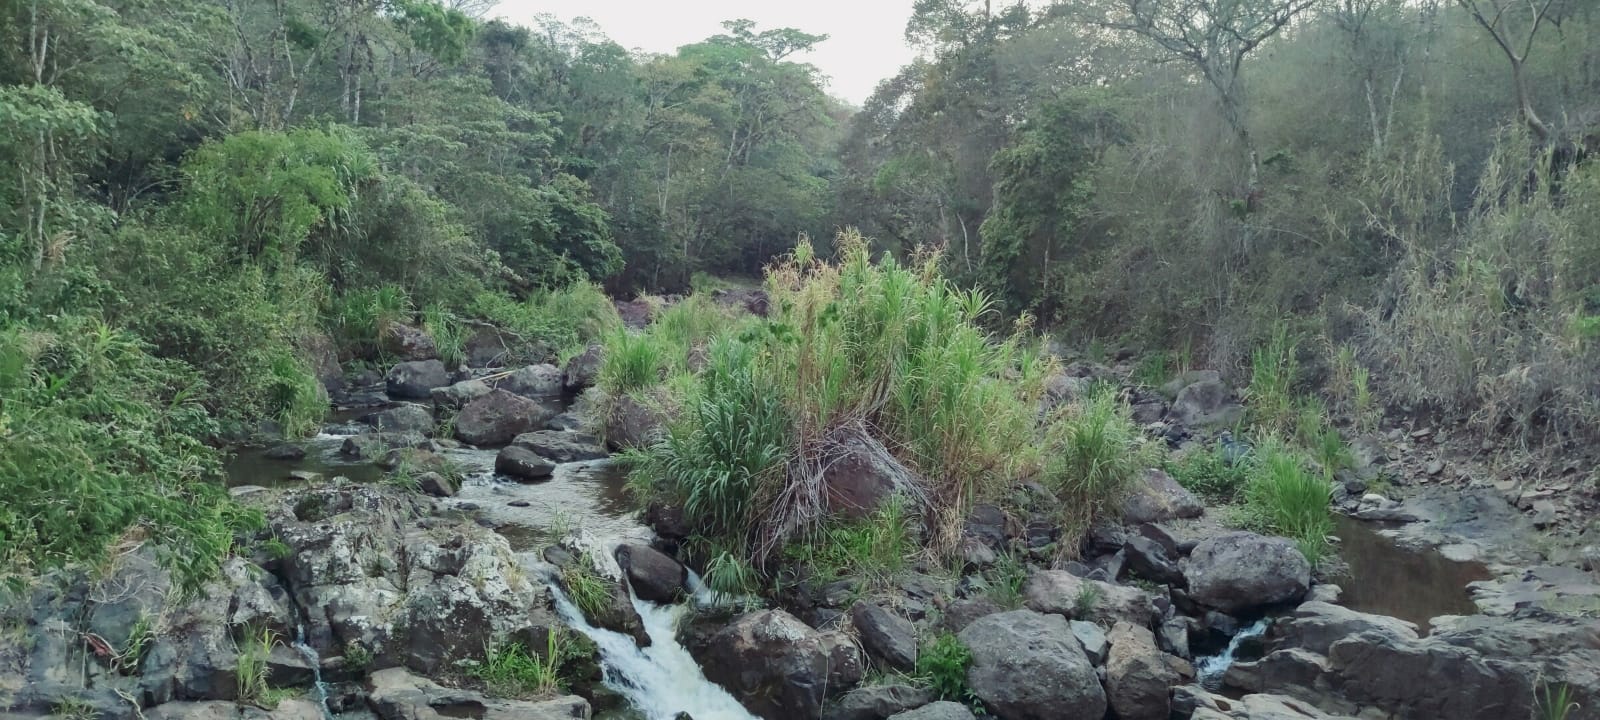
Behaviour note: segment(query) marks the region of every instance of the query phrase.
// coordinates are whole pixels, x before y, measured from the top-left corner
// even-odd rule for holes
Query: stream
[[[1481,563],[1452,561],[1435,550],[1414,551],[1403,548],[1380,532],[1382,528],[1367,522],[1336,514],[1336,535],[1340,539],[1339,556],[1348,566],[1348,575],[1336,579],[1343,591],[1339,604],[1356,611],[1395,617],[1416,624],[1420,635],[1427,635],[1432,618],[1445,615],[1470,615],[1479,612],[1468,589],[1468,583],[1492,578],[1489,569]]]

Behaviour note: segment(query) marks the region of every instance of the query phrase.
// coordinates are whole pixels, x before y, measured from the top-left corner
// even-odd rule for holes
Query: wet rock
[[[450,461],[432,449],[422,448],[395,448],[387,451],[375,461],[375,465],[387,471],[436,472],[446,476],[454,476],[456,472]]]
[[[417,405],[404,404],[399,406],[364,416],[360,421],[375,428],[378,432],[417,433],[432,436],[434,425],[433,414]]]
[[[624,544],[616,549],[616,560],[626,575],[634,592],[640,599],[660,603],[673,603],[684,594],[687,577],[686,569],[676,560],[650,547],[642,545]]]
[[[451,385],[450,374],[439,360],[419,360],[399,363],[392,367],[385,377],[386,392],[391,398],[404,399],[428,400],[432,389]]]
[[[643,521],[649,527],[661,538],[674,541],[680,541],[689,537],[694,531],[687,519],[681,506],[667,503],[654,499],[645,509]]]
[[[346,456],[361,459],[378,459],[395,449],[419,449],[430,450],[435,446],[425,435],[414,433],[371,433],[349,437],[344,440],[340,452]]]
[[[1343,638],[1359,634],[1372,633],[1400,640],[1415,640],[1419,638],[1416,625],[1392,617],[1363,613],[1328,603],[1312,601],[1303,603],[1295,609],[1287,620],[1278,623],[1279,647],[1302,648],[1320,654],[1326,654],[1333,643]]]
[[[432,336],[424,329],[397,322],[390,321],[385,323],[380,339],[383,350],[392,357],[408,361],[423,361],[438,359],[438,349]]]
[[[873,603],[859,602],[851,608],[850,617],[864,647],[868,653],[894,669],[908,672],[914,669],[917,651],[917,629],[906,619],[896,615]]]
[[[1120,720],[1166,720],[1170,717],[1169,688],[1179,683],[1179,678],[1163,658],[1149,630],[1118,621],[1109,634],[1110,649],[1106,664],[1106,692],[1110,706]]]
[[[609,455],[594,437],[578,433],[547,430],[540,430],[515,436],[511,444],[529,449],[540,456],[559,463],[604,459]]]
[[[491,393],[492,389],[487,383],[477,379],[472,379],[459,382],[443,387],[435,388],[430,391],[430,396],[435,408],[435,412],[443,416],[455,413],[472,401]]]
[[[1175,657],[1186,659],[1192,658],[1189,639],[1191,632],[1191,619],[1183,617],[1173,617],[1165,620],[1157,627],[1155,638],[1161,651]]]
[[[1243,417],[1243,407],[1233,400],[1231,391],[1219,380],[1206,379],[1190,384],[1178,392],[1171,409],[1169,415],[1183,425],[1191,427],[1234,427]]]
[[[493,382],[494,388],[529,398],[542,398],[560,395],[563,389],[562,371],[553,365],[542,364],[523,367]]]
[[[892,716],[927,705],[935,701],[936,697],[931,689],[899,684],[861,687],[846,693],[826,709],[823,717],[827,720],[884,720]]]
[[[1144,472],[1140,480],[1125,498],[1122,507],[1123,522],[1133,525],[1166,521],[1178,518],[1193,518],[1201,516],[1204,511],[1204,504],[1189,491],[1181,486],[1165,472],[1157,469],[1149,469]]]
[[[961,704],[949,701],[938,701],[924,706],[917,709],[904,712],[891,716],[891,720],[974,720],[975,716],[968,708]]]
[[[976,696],[1002,720],[1056,720],[1060,718],[1100,718],[1106,713],[1107,701],[1094,669],[1064,617],[1019,610],[989,616],[975,621],[959,634],[959,639],[971,650],[972,661],[967,674],[968,685]]]
[[[390,668],[373,673],[367,681],[372,709],[381,720],[441,720],[445,718],[472,718],[476,720],[580,720],[590,717],[589,703],[580,697],[570,696],[542,701],[526,701],[487,697],[479,693],[445,687],[399,668]]]
[[[455,418],[455,435],[463,442],[478,446],[504,445],[519,435],[541,427],[554,413],[539,403],[503,390],[496,390],[467,404]]]
[[[598,379],[599,373],[604,361],[604,346],[599,344],[591,344],[584,351],[569,360],[564,369],[562,375],[563,386],[569,392],[573,392],[593,386]]]
[[[1291,541],[1284,538],[1268,537],[1246,532],[1231,532],[1204,540],[1197,546],[1184,565],[1190,595],[1195,601],[1227,613],[1234,613],[1299,600],[1307,593],[1310,582],[1310,564]]]
[[[555,464],[525,448],[513,445],[502,448],[496,456],[495,465],[495,472],[520,480],[531,481],[545,479],[551,477],[555,469]]]
[[[752,713],[768,719],[814,719],[822,717],[822,706],[827,692],[846,692],[851,687],[831,680],[860,679],[859,655],[853,657],[843,646],[854,647],[849,641],[836,633],[817,632],[783,610],[763,610],[742,615],[713,635],[699,657],[707,677],[727,689]]]
[[[1089,659],[1097,667],[1105,663],[1110,646],[1109,641],[1104,631],[1097,625],[1084,621],[1074,620],[1069,622],[1070,629]]]
[[[653,643],[644,627],[643,620],[634,606],[625,588],[620,582],[608,581],[610,587],[604,602],[597,607],[579,608],[592,625],[631,637],[639,648],[648,647]],[[572,592],[568,589],[569,597]]]
[[[1158,615],[1148,595],[1138,589],[1079,577],[1062,570],[1047,570],[1035,573],[1024,586],[1024,594],[1027,607],[1038,612],[1061,615],[1072,619],[1085,620],[1109,626],[1119,620],[1139,626],[1148,627],[1153,624]]]
[[[307,455],[306,450],[303,446],[296,444],[280,444],[270,448],[263,453],[263,457],[270,460],[293,461],[297,461],[302,459]]]

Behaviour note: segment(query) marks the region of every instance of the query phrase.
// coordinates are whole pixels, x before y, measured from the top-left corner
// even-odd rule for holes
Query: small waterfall
[[[292,646],[309,664],[313,673],[315,697],[322,714],[324,720],[331,720],[333,715],[328,703],[329,698],[327,686],[322,678],[320,670],[320,658],[316,651],[305,642],[304,624],[297,624],[296,631],[296,636]]]
[[[591,626],[555,581],[548,581],[559,614],[571,628],[592,640],[598,646],[605,685],[623,695],[648,720],[674,720],[682,712],[697,720],[757,720],[743,706],[721,687],[707,680],[695,660],[677,640],[677,625],[687,608],[683,605],[659,605],[639,600],[629,591],[631,600],[651,641],[650,648],[638,648],[630,636]]]
[[[1250,626],[1241,630],[1232,637],[1228,645],[1222,653],[1216,655],[1197,658],[1195,664],[1196,675],[1201,685],[1209,690],[1216,690],[1221,687],[1223,675],[1234,661],[1237,650],[1245,640],[1261,636],[1271,624],[1269,619],[1263,618]]]

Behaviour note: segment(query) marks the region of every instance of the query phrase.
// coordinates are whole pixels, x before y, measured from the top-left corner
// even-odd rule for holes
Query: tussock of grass
[[[1048,485],[1063,502],[1062,516],[1066,527],[1083,530],[1103,503],[1121,496],[1146,459],[1139,447],[1140,433],[1128,416],[1127,407],[1117,397],[1116,388],[1096,388],[1081,402],[1064,407],[1049,436],[1050,458],[1045,466],[1044,477]]]
[[[1265,442],[1258,452],[1259,458],[1249,476],[1244,495],[1246,517],[1252,524],[1294,539],[1307,559],[1316,565],[1327,552],[1327,537],[1334,530],[1329,508],[1330,484],[1325,477],[1308,469],[1304,458],[1280,442]]]

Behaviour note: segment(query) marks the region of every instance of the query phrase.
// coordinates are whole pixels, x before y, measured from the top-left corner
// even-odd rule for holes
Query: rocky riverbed
[[[342,396],[350,409],[310,441],[244,453],[230,467],[239,501],[262,509],[271,528],[227,562],[222,576],[196,594],[176,593],[149,546],[131,545],[93,575],[50,575],[0,613],[0,698],[6,717],[227,718],[431,720],[435,718],[795,718],[935,720],[970,718],[976,706],[1003,720],[1059,719],[1529,718],[1547,690],[1566,688],[1573,719],[1600,716],[1600,587],[1580,565],[1540,563],[1524,514],[1500,495],[1424,490],[1399,501],[1341,490],[1337,501],[1354,517],[1339,527],[1345,573],[1315,572],[1290,541],[1224,528],[1205,505],[1158,470],[1146,473],[1116,521],[1095,527],[1076,561],[1057,561],[1048,492],[1021,487],[1022,507],[976,506],[966,524],[965,564],[958,570],[922,564],[887,584],[800,582],[763,609],[715,602],[674,552],[685,533],[671,508],[633,509],[605,446],[588,434],[590,401],[573,399],[594,379],[592,353],[567,366],[448,372],[435,361],[402,362],[379,384],[357,382]],[[571,696],[495,697],[473,671],[500,642],[544,649],[553,631],[586,637],[585,655],[567,662]],[[1175,401],[1134,396],[1151,436],[1180,442],[1231,410],[1230,393],[1203,375],[1177,390]],[[943,700],[910,677],[925,640],[951,632],[971,651],[967,697]],[[558,582],[564,566],[586,562],[610,584],[611,603],[599,613],[578,611]],[[1011,602],[992,591],[1004,554],[1025,558]],[[648,412],[624,408],[613,438],[650,432]],[[293,691],[268,702],[251,680],[260,661],[267,687]],[[269,638],[259,659],[250,648],[258,637]]]

